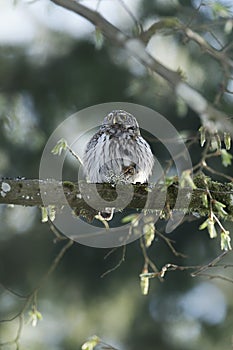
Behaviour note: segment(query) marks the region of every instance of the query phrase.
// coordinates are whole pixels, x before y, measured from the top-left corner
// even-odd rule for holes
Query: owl
[[[121,183],[143,183],[147,182],[150,175],[151,175],[154,163],[154,158],[150,146],[141,135],[138,123],[135,117],[131,114],[123,110],[112,110],[104,119],[102,124],[99,129],[90,140],[87,145],[84,154],[83,161],[84,171],[88,181],[92,183],[100,183],[107,182],[116,184]]]

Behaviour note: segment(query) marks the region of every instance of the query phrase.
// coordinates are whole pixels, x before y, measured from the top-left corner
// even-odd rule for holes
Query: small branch
[[[210,268],[218,266],[218,262],[222,260],[228,253],[229,255],[229,251],[224,251],[218,256],[210,262],[204,266],[196,267],[196,271],[191,274],[192,277],[195,277],[199,275],[204,273],[204,272]]]
[[[147,271],[149,266],[151,268],[154,274],[159,274],[159,270],[158,269],[154,263],[149,257],[147,253],[147,249],[144,242],[143,237],[140,237],[140,245],[144,259],[144,266],[143,271]]]
[[[209,54],[218,61],[225,65],[227,65],[231,68],[233,68],[233,60],[228,57],[223,50],[219,51],[209,45],[209,43],[205,41],[205,39],[200,35],[189,28],[180,26],[179,30],[183,31],[187,38],[195,42],[199,45],[201,49]]]
[[[54,271],[55,270],[62,259],[67,251],[68,251],[73,244],[75,242],[70,239],[68,241],[63,247],[53,261],[45,275],[44,275],[35,289],[34,288],[33,294],[38,293],[38,292],[42,287],[45,283],[46,281]]]
[[[143,42],[147,44],[152,37],[159,31],[164,30],[173,30],[182,32],[188,39],[195,42],[202,50],[210,55],[222,64],[229,66],[231,68],[233,68],[233,60],[229,58],[226,54],[226,50],[217,50],[210,45],[201,35],[194,31],[190,28],[182,23],[178,18],[174,17],[165,17],[154,23],[145,31],[140,36]]]
[[[208,264],[200,266],[185,266],[168,263],[162,267],[160,271],[159,272],[145,273],[144,274],[145,277],[152,278],[159,278],[157,277],[163,278],[168,271],[178,271],[197,270],[189,274],[193,277],[201,276],[204,277],[211,279],[217,278],[228,282],[233,283],[233,279],[223,275],[215,274],[217,275],[208,274],[206,271],[214,267],[223,267],[223,268],[228,266],[228,264],[224,265],[219,265],[218,262],[222,260],[226,255],[232,252],[233,251],[225,251],[218,256],[210,262]]]
[[[156,231],[155,231],[157,235],[163,239],[174,255],[178,257],[187,258],[187,255],[183,254],[184,253],[179,252],[174,248],[173,243],[176,243],[169,238],[160,232],[156,229]]]
[[[125,260],[126,249],[126,245],[123,245],[122,254],[121,258],[120,259],[116,265],[112,268],[111,268],[103,273],[100,277],[102,278],[105,277],[105,276],[119,268],[121,265]],[[110,252],[111,254],[111,251]]]

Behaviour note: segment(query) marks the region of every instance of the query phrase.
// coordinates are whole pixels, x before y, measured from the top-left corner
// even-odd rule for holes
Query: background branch
[[[219,62],[224,65],[230,66],[228,67],[233,69],[233,60],[228,57],[225,50],[218,50],[213,47],[198,33],[194,31],[190,28],[181,22],[178,18],[172,17],[166,17],[154,23],[145,31],[140,35],[140,37],[146,45],[152,37],[159,31],[164,30],[173,30],[178,31],[184,34],[188,40],[194,41],[202,50],[214,58]]]
[[[202,123],[210,132],[214,133],[217,131],[224,131],[226,130],[233,135],[233,127],[225,113],[218,110],[202,96],[199,92],[183,81],[182,76],[178,73],[166,67],[148,53],[144,42],[138,37],[130,37],[122,32],[108,21],[99,13],[85,6],[78,2],[71,0],[49,0],[52,2],[85,18],[100,30],[103,34],[112,44],[124,48],[129,54],[134,56],[139,62],[159,75],[164,78],[167,82],[171,84],[177,96],[182,98],[187,105],[198,114],[201,119]],[[194,40],[208,51],[212,56],[214,53],[216,59],[226,60],[224,53],[214,52],[202,39],[200,42],[200,37],[190,30],[186,28],[185,33],[190,39]],[[228,64],[232,65],[232,61],[228,62]]]

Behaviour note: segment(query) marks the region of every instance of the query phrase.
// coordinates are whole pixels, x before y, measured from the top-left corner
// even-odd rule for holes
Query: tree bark
[[[94,198],[94,190],[97,189],[99,196],[109,203],[108,207],[111,207],[111,201],[115,200],[117,196],[117,190],[116,186],[108,183],[94,184],[82,182],[78,183],[67,181],[59,182],[55,180],[19,179],[10,179],[6,178],[0,180],[0,204],[6,204],[28,206],[44,206],[53,205],[58,208],[61,208],[68,203],[70,207],[74,209],[77,214],[91,218],[98,212],[91,208],[87,202],[83,197]],[[172,211],[175,205],[178,191],[181,191],[183,196],[190,196],[190,203],[188,208],[183,207],[182,203],[179,204],[178,210],[184,211],[188,214],[195,214],[201,217],[209,216],[210,210],[209,202],[212,201],[211,207],[213,211],[218,216],[219,212],[213,204],[217,201],[224,205],[224,211],[227,213],[223,219],[233,221],[233,183],[222,183],[213,181],[202,174],[194,175],[195,190],[188,187],[180,188],[178,180],[175,178],[173,183],[167,187],[163,184],[156,185],[150,184],[133,184],[133,192],[132,201],[124,208],[144,209],[148,211],[161,211],[161,217],[168,218]],[[166,200],[164,206],[159,196],[164,197],[164,191],[166,191]],[[83,194],[83,186],[85,186],[85,197]],[[119,185],[125,187],[127,190],[127,185]],[[203,200],[205,195],[207,199]],[[98,199],[96,203],[98,208]],[[148,195],[150,196],[149,202]]]

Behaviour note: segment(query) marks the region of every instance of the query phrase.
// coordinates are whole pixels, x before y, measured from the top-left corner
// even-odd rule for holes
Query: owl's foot
[[[103,223],[106,228],[109,228],[108,221],[112,220],[114,213],[114,208],[109,208],[109,211],[103,212],[98,212],[98,215],[95,216],[95,218]]]
[[[114,213],[114,208],[110,208],[110,211],[102,212],[97,213],[103,218],[103,220],[109,221],[112,220]]]

